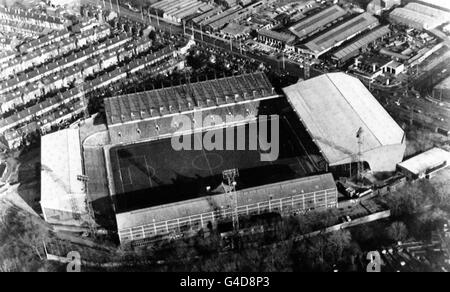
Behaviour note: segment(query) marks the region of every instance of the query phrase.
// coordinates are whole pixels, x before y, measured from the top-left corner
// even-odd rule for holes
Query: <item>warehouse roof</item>
[[[320,12],[309,17],[290,27],[290,31],[296,35],[297,37],[302,38],[322,28],[326,27],[326,25],[338,19],[346,14],[345,10],[335,4],[334,6],[328,8]]]
[[[84,182],[78,180],[78,176],[83,174],[82,169],[82,162],[80,141],[78,129],[65,129],[42,137],[41,146],[41,205],[47,209],[62,210],[71,212],[74,206],[71,202],[71,198],[75,198],[75,203],[80,211],[84,211],[85,192],[84,187]]]
[[[390,33],[390,29],[386,26],[382,26],[382,27],[376,29],[368,33],[361,38],[354,42],[344,47],[332,55],[337,59],[343,59],[354,52],[358,50],[380,38]]]
[[[428,29],[432,29],[438,26],[444,22],[438,18],[427,15],[420,12],[415,11],[405,8],[396,8],[390,13],[390,17],[403,22],[406,24],[415,24],[419,25],[423,28]]]
[[[377,19],[371,15],[367,13],[363,13],[330,30],[305,44],[306,47],[316,54],[322,54],[346,40],[347,40],[367,29],[378,25],[379,23]]]
[[[418,12],[425,15],[441,19],[443,21],[449,21],[450,19],[450,13],[446,11],[417,3],[409,3],[404,7],[407,9]]]
[[[295,40],[295,36],[287,33],[282,33],[270,30],[264,29],[263,29],[258,32],[259,35],[273,39],[289,44]]]
[[[200,22],[201,25],[208,25],[217,21],[232,14],[238,10],[240,10],[242,7],[238,5],[239,6],[235,6],[223,11]]]
[[[442,81],[438,84],[436,85],[435,89],[450,89],[450,77],[448,77]]]
[[[198,108],[216,107],[225,104],[241,102],[248,100],[270,98],[276,96],[270,83],[264,73],[254,73],[194,83],[127,95],[108,98],[104,100],[107,120],[108,125],[120,124],[126,122],[143,120],[176,113],[186,112]]]
[[[362,148],[363,152],[387,145],[402,144],[404,132],[377,101],[362,83],[358,79],[343,73],[330,73],[293,85],[283,89],[289,101],[330,165],[351,157],[359,152],[356,134],[361,127],[363,131],[363,143]]]
[[[416,2],[420,2],[433,7],[442,9],[442,10],[450,12],[450,2],[447,0],[419,0]]]
[[[405,169],[415,175],[418,175],[426,172],[429,170],[444,164],[449,165],[450,161],[450,152],[444,150],[439,148],[434,148],[430,150],[420,154],[403,162],[398,164],[401,168]]]
[[[199,15],[192,19],[193,22],[197,24],[201,22],[222,12],[222,8],[221,7],[217,7],[205,13]]]

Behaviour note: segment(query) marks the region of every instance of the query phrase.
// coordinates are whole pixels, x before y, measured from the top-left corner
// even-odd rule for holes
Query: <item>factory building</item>
[[[349,70],[351,73],[359,78],[368,82],[373,82],[377,77],[390,75],[395,76],[401,73],[406,69],[404,64],[382,55],[378,56],[373,56],[361,55],[355,59],[354,64],[349,67]],[[386,80],[387,84],[385,85],[389,85],[390,80],[388,77]]]
[[[367,163],[369,168],[374,172],[395,171],[397,163],[401,162],[406,148],[406,140],[404,131],[399,126],[358,79],[343,73],[331,73],[301,82],[283,89],[285,95],[330,167],[337,167],[356,162],[361,160]],[[356,138],[358,132],[362,132],[360,139]]]
[[[240,21],[248,17],[267,5],[272,0],[262,0],[256,2],[249,5],[244,8],[239,5],[234,6],[225,11],[206,20],[199,23],[203,26],[207,26],[213,31],[217,31],[221,29],[231,22],[235,22]]]
[[[334,5],[322,11],[307,18],[302,20],[288,29],[300,39],[303,39],[308,36],[312,35],[324,29],[334,22],[335,22],[343,18],[347,14],[345,10],[338,6]]]
[[[450,12],[450,2],[447,0],[417,0],[416,2],[429,6],[435,8],[440,9],[447,12]]]
[[[205,13],[199,15],[193,18],[192,21],[194,24],[199,25],[203,22],[203,23],[208,20],[208,19],[217,15],[218,15],[223,12],[223,9],[219,7],[217,7]]]
[[[402,162],[398,164],[398,167],[403,174],[410,179],[426,178],[430,178],[435,173],[449,166],[450,164],[450,152],[444,150],[439,148],[434,148],[427,151]]]
[[[287,33],[282,33],[270,30],[263,29],[258,31],[258,41],[271,45],[276,47],[283,48],[287,45],[292,45],[292,44],[295,40],[295,36]]]
[[[164,0],[155,3],[150,7],[154,9],[158,10],[163,12],[163,18],[173,22],[180,23],[186,18],[193,15],[206,13],[214,8],[213,6],[205,2],[196,0]]]
[[[355,41],[341,48],[336,52],[332,55],[332,59],[339,64],[342,64],[346,62],[350,59],[357,56],[367,48],[371,44],[389,35],[391,32],[388,26],[382,26],[371,31],[361,37]]]
[[[177,234],[189,231],[194,232],[204,229],[213,228],[221,221],[231,220],[233,210],[230,206],[230,199],[228,194],[219,194],[210,196],[137,210],[116,214],[119,237],[122,244],[126,244],[135,241],[142,241],[157,236],[166,236],[172,234]],[[240,190],[236,191],[237,203],[237,212],[239,216],[249,216],[275,212],[288,216],[297,212],[302,212],[307,210],[332,208],[337,207],[337,190],[332,174],[324,174],[316,176],[302,178],[278,183]]]
[[[383,11],[386,11],[392,8],[392,7],[401,5],[401,0],[372,0],[368,5],[366,9],[366,11],[374,15],[381,15]]]
[[[332,49],[338,47],[344,43],[367,30],[373,29],[379,25],[379,21],[374,17],[367,13],[363,13],[331,29],[303,45],[298,48],[301,52],[310,55],[315,58],[318,58]]]
[[[431,30],[449,21],[450,17],[450,13],[442,10],[417,3],[410,3],[403,8],[397,8],[389,14],[391,21],[405,25],[420,30]]]
[[[433,97],[438,100],[441,101],[450,102],[450,76],[442,81],[437,85],[435,87],[433,90]]]

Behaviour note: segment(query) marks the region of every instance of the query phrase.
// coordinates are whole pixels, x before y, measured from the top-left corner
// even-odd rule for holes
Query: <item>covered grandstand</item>
[[[86,206],[86,198],[85,183],[82,178],[83,172],[80,141],[79,133],[78,129],[65,129],[42,137],[41,146],[41,205],[44,217],[47,222],[51,224],[70,226],[84,226],[89,218]]]
[[[363,13],[328,31],[308,42],[304,45],[310,54],[317,58],[334,48],[339,46],[346,41],[351,39],[361,33],[367,30],[372,29],[379,25],[379,21],[374,17],[367,13]]]
[[[105,109],[109,133],[112,144],[127,144],[169,136],[178,130],[172,123],[175,116],[186,115],[190,117],[195,128],[201,127],[201,121],[195,121],[195,114],[203,113],[204,117],[208,115],[217,115],[221,117],[223,122],[227,120],[227,116],[235,118],[234,123],[240,123],[256,118],[260,101],[279,97],[268,80],[264,73],[254,73],[188,84],[145,92],[109,98],[105,99]]]
[[[406,146],[405,135],[403,131],[358,79],[343,73],[330,73],[284,88],[285,95],[321,152],[328,164],[332,167],[357,162],[361,159],[368,164],[371,170],[375,172],[394,171],[397,163],[402,161]],[[363,134],[361,138],[362,144],[360,149],[357,134],[361,128]]]
[[[357,40],[340,49],[332,55],[332,58],[339,63],[343,63],[356,56],[359,55],[361,49],[365,48],[370,44],[390,34],[390,30],[388,26],[382,26],[378,28],[371,31],[363,36]]]
[[[197,231],[203,228],[214,227],[221,221],[231,220],[232,214],[231,201],[229,195],[225,193],[209,196],[127,212],[116,214],[119,237],[122,244],[134,241],[140,241],[157,236],[164,236],[190,231]],[[289,215],[299,211],[337,207],[337,192],[335,183],[331,174],[320,175],[287,181],[236,191],[238,216],[248,216],[274,212]]]
[[[337,5],[335,5],[324,10],[305,19],[290,27],[289,30],[294,34],[300,39],[304,38],[326,28],[330,24],[338,20],[346,15],[346,11]]]

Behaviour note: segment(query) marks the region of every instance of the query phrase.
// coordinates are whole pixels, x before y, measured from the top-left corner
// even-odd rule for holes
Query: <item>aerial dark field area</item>
[[[246,150],[185,150],[177,151],[172,148],[171,139],[165,139],[133,145],[116,147],[111,149],[111,161],[116,191],[116,206],[121,211],[129,210],[136,207],[151,206],[184,200],[208,194],[208,186],[211,194],[222,182],[222,171],[229,169],[239,168],[238,188],[245,188],[309,175],[317,171],[309,160],[304,149],[310,149],[310,142],[303,142],[304,138],[300,138],[292,129],[289,123],[282,119],[280,126],[280,148],[278,160],[274,161],[261,161],[261,150],[248,150],[249,132],[248,125],[234,128],[234,141],[237,141],[237,128],[245,129]],[[190,135],[191,141],[200,140],[206,133]],[[219,129],[223,134],[225,144],[226,136],[226,129]],[[315,150],[307,151],[310,154]]]

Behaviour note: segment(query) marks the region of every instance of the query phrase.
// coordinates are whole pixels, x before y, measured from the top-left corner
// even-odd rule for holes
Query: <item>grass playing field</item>
[[[237,188],[240,189],[306,176],[316,171],[306,157],[302,143],[290,124],[281,118],[280,127],[280,148],[278,160],[271,162],[263,162],[260,158],[260,150],[214,150],[210,151],[202,150],[185,150],[177,151],[172,148],[171,139],[165,139],[126,146],[113,147],[110,151],[111,163],[116,192],[115,196],[116,212],[121,212],[180,201],[210,194],[222,183],[222,174],[224,170],[238,168],[240,174]],[[249,134],[248,125],[237,126],[245,130],[247,143],[249,140]],[[204,138],[205,133],[191,135],[191,140]],[[223,133],[226,138],[226,129],[220,129]],[[235,138],[238,131],[235,126]]]

